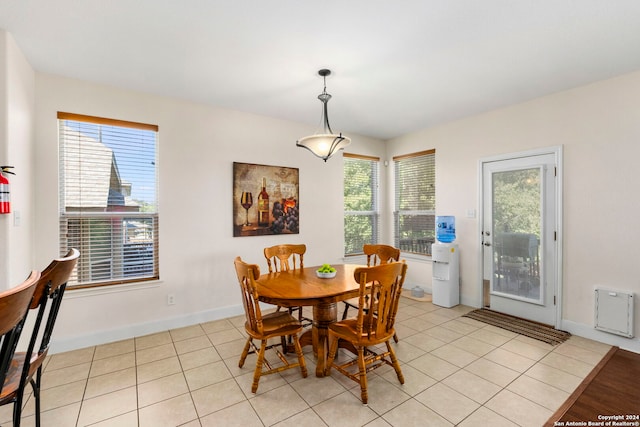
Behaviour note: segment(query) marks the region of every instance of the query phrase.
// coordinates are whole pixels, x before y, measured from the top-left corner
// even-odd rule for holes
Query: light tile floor
[[[461,306],[448,309],[402,297],[396,325],[400,342],[394,346],[406,380],[402,386],[389,366],[369,373],[369,405],[363,405],[359,399],[359,386],[334,370],[330,377],[316,378],[314,358],[309,347],[304,350],[310,376],[302,378],[298,369],[261,377],[257,395],[250,392],[255,356],[249,356],[243,368],[238,368],[239,356],[245,342],[244,317],[230,318],[50,356],[43,377],[42,406],[42,425],[48,427],[96,426],[141,427],[181,426],[195,427],[222,426],[414,426],[541,426],[566,399],[609,349],[608,345],[576,337],[556,347],[460,316],[472,308]],[[26,399],[22,426],[34,426],[33,398]],[[0,423],[10,425],[11,404],[0,408]]]

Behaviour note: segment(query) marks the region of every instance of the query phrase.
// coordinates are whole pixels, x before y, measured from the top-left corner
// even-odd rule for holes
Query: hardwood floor
[[[640,394],[638,390],[638,378],[640,378],[640,354],[613,347],[608,353],[570,397],[547,422],[544,426],[583,425],[568,423],[573,422],[594,423],[605,422],[601,425],[610,425],[607,421],[621,422],[613,425],[623,425],[636,426],[640,424]]]

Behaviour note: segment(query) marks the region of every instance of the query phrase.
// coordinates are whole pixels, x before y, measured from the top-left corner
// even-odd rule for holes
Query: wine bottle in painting
[[[262,177],[262,188],[259,194],[258,199],[258,226],[269,226],[269,196],[266,190],[266,178]]]

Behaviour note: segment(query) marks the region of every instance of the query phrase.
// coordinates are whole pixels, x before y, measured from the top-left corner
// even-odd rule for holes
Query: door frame
[[[478,290],[477,307],[483,307],[484,250],[482,243],[482,235],[484,219],[483,167],[484,163],[548,154],[554,155],[556,164],[556,194],[555,201],[556,209],[555,213],[556,229],[556,264],[555,279],[557,284],[555,305],[556,309],[555,322],[554,328],[560,328],[562,323],[563,281],[563,206],[563,145],[554,146],[481,158],[478,162],[478,207],[477,238],[476,242],[478,262]]]

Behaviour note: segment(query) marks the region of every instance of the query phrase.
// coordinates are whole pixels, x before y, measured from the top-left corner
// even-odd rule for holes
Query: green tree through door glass
[[[494,291],[538,303],[541,299],[540,284],[540,274],[541,196],[541,168],[531,168],[513,171],[499,172],[493,173],[493,216],[494,248]]]

